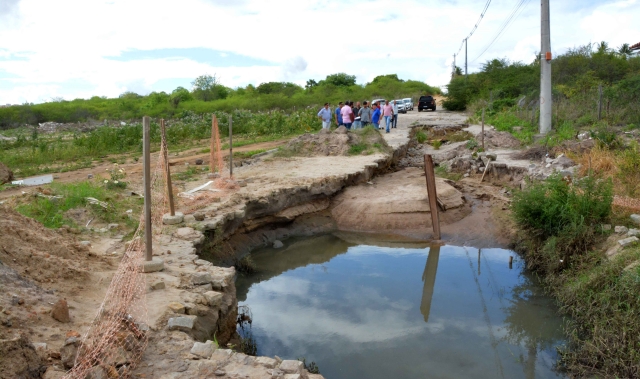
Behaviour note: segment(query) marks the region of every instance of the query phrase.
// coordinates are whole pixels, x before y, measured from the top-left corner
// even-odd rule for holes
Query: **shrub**
[[[440,146],[441,148],[442,142],[443,141],[437,140],[433,140],[432,143],[431,143],[435,150],[439,150]]]
[[[423,131],[421,130],[416,133],[416,138],[417,142],[421,144],[425,142],[427,139],[427,134]]]
[[[612,181],[608,179],[599,179],[594,176],[588,176],[575,181],[571,184],[566,182],[559,173],[542,182],[529,182],[527,189],[515,193],[512,208],[514,219],[517,224],[539,242],[541,248],[530,252],[532,268],[547,272],[553,272],[561,270],[568,265],[572,255],[585,253],[595,240],[598,225],[610,216],[613,193]]]

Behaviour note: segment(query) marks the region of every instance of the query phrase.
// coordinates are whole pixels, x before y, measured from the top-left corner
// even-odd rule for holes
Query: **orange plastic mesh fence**
[[[220,138],[218,125],[218,121],[215,115],[213,115],[212,120],[212,133],[210,155],[210,173],[217,172],[221,174],[223,170],[224,164],[223,158]]]
[[[145,250],[143,235],[144,231],[144,217],[142,214],[138,227],[127,247],[121,262],[108,288],[107,292],[94,320],[81,341],[74,366],[63,378],[84,379],[89,375],[93,377],[124,378],[129,377],[140,360],[147,344],[149,330],[146,303],[146,280],[141,268]],[[163,151],[160,152],[152,178],[152,231],[155,238],[162,233],[162,217],[166,210],[165,179],[166,172]],[[161,149],[166,149],[166,142],[163,141]]]
[[[618,196],[614,196],[613,205],[616,206],[630,210],[635,211],[640,211],[640,199]]]

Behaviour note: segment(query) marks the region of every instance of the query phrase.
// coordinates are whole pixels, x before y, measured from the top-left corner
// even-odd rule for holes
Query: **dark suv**
[[[420,112],[426,109],[431,109],[432,111],[436,111],[436,103],[435,99],[431,96],[422,96],[419,98],[418,107],[418,111]]]

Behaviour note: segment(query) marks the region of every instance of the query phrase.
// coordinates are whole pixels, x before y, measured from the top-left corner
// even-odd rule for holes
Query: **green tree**
[[[618,49],[618,54],[625,59],[630,57],[633,56],[633,52],[630,48],[630,45],[627,43],[623,43]]]
[[[305,90],[310,91],[315,87],[319,85],[318,84],[314,79],[308,79],[305,85]]]
[[[193,100],[193,96],[191,94],[186,88],[180,86],[173,90],[169,98],[170,103],[175,107],[176,109],[179,103],[188,101]]]
[[[221,98],[225,98],[228,93],[227,91],[220,92],[222,85],[220,84],[218,79],[215,74],[213,76],[206,74],[198,77],[191,83],[193,87],[193,94],[195,98],[201,100],[206,101],[210,101],[215,100]],[[224,96],[220,96],[224,94]]]
[[[302,90],[302,88],[294,83],[286,82],[268,82],[266,83],[261,83],[255,90],[260,94],[274,94],[278,93],[283,94],[290,97],[297,92]]]
[[[355,85],[356,81],[355,75],[349,75],[345,73],[338,73],[332,74],[327,76],[325,80],[321,81],[320,84],[331,84],[339,87],[344,86],[350,86]]]

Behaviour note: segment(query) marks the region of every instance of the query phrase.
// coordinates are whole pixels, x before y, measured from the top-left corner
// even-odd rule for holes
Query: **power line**
[[[478,27],[484,16],[491,2],[491,0],[487,0],[487,1],[480,15],[473,28],[469,34],[465,39],[463,39],[459,49],[456,55],[460,55],[459,54],[466,40],[472,36],[475,31]]]
[[[498,32],[493,39],[476,58],[471,61],[474,62],[484,54],[497,40],[501,35],[510,25],[514,20],[518,18],[530,0],[518,0],[520,1],[516,4],[507,18],[501,25]],[[522,6],[525,5],[525,7]]]

